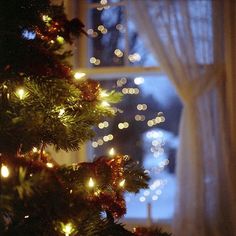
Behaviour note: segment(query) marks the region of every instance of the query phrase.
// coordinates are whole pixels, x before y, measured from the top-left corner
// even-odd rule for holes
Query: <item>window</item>
[[[108,152],[109,149],[113,147],[118,152],[129,155],[144,165],[145,169],[150,173],[151,178],[150,185],[150,189],[141,191],[138,195],[126,195],[127,205],[127,219],[136,218],[147,218],[149,214],[147,210],[151,204],[152,211],[151,216],[154,220],[161,219],[171,219],[173,214],[174,198],[176,185],[175,181],[175,156],[178,145],[178,127],[182,105],[178,99],[173,87],[166,76],[161,72],[157,61],[149,50],[145,45],[136,28],[129,10],[128,1],[122,0],[112,0],[108,1],[104,0],[87,1],[86,7],[87,13],[87,30],[89,37],[87,40],[87,50],[84,64],[91,69],[81,68],[90,78],[99,79],[103,87],[109,90],[115,89],[123,94],[123,100],[117,106],[117,114],[115,118],[104,120],[94,128],[97,134],[90,144],[92,157],[98,156]]]

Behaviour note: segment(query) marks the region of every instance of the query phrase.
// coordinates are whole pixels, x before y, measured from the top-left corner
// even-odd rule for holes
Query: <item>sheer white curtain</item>
[[[213,0],[130,0],[130,10],[132,9],[139,31],[158,60],[163,70],[175,86],[184,105],[180,127],[180,138],[181,142],[178,154],[177,163],[178,192],[176,200],[176,208],[173,227],[174,235],[179,236],[236,236],[234,215],[233,182],[230,173],[230,158],[225,125],[224,105],[225,99],[222,90],[226,82],[224,56],[224,49],[223,14],[223,0]]]

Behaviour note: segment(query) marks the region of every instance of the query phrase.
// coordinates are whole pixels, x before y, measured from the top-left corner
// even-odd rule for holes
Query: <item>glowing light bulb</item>
[[[101,105],[105,107],[109,107],[111,105],[106,101],[102,101]]]
[[[20,100],[24,99],[25,95],[26,94],[24,89],[21,88],[17,90],[16,93]]]
[[[53,19],[47,15],[43,15],[42,17],[43,21],[47,23]]]
[[[58,43],[63,44],[65,41],[63,37],[58,35],[57,38]]]
[[[86,74],[82,72],[77,72],[74,74],[74,78],[77,80],[82,79]]]
[[[88,185],[90,188],[94,188],[95,184],[95,183],[91,177],[90,178],[88,184]]]
[[[62,107],[59,111],[59,113],[58,117],[60,117],[65,113],[65,109],[63,108]]]
[[[125,185],[126,180],[124,179],[121,181],[120,181],[119,185],[120,187],[124,187]]]
[[[35,147],[33,147],[32,150],[33,153],[37,153],[38,151],[39,150]]]
[[[111,148],[108,153],[110,157],[111,156],[114,156],[115,154],[116,153],[114,148]]]
[[[100,93],[100,97],[103,98],[108,96],[107,92],[104,90],[103,89]]]
[[[7,166],[6,165],[2,165],[1,168],[1,176],[4,178],[8,178],[10,174],[10,172]]]
[[[65,224],[62,225],[62,230],[65,235],[65,236],[69,236],[75,231],[74,227],[72,223],[66,223],[68,224],[63,225]]]
[[[48,168],[53,168],[54,167],[53,163],[47,162],[46,165]]]

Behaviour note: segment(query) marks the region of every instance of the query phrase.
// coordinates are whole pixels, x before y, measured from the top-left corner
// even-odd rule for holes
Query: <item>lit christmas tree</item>
[[[70,51],[64,51],[64,45],[71,42],[83,32],[83,24],[77,19],[68,20],[63,10],[63,6],[57,6],[51,5],[49,0],[10,0],[1,2],[0,16],[0,127],[0,235],[25,236],[82,235],[86,236],[93,235],[134,235],[116,221],[125,214],[126,210],[124,198],[124,192],[138,192],[140,188],[146,188],[148,179],[143,169],[128,157],[112,153],[108,156],[99,157],[92,163],[77,163],[70,166],[60,166],[45,152],[47,145],[52,145],[58,150],[78,150],[80,144],[93,136],[93,125],[98,124],[104,117],[114,115],[114,110],[110,104],[115,103],[121,98],[119,94],[102,90],[96,81],[86,80],[83,73],[74,73],[67,61]]]

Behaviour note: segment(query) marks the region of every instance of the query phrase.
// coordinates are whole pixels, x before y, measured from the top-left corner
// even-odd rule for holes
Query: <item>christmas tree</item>
[[[65,44],[72,44],[74,39],[84,32],[83,23],[78,19],[68,20],[64,12],[63,5],[52,5],[49,0],[9,0],[1,1],[0,14],[0,140],[0,235],[48,236],[59,235],[71,236],[76,235],[84,236],[95,235],[134,235],[118,223],[118,219],[124,215],[126,210],[123,194],[127,192],[138,192],[140,188],[147,188],[148,177],[140,166],[129,157],[113,153],[108,156],[99,157],[89,163],[75,163],[69,166],[59,166],[46,151],[47,146],[51,145],[57,150],[78,150],[79,145],[93,136],[93,125],[97,124],[106,116],[114,116],[114,110],[110,104],[115,103],[120,99],[120,95],[112,91],[108,92],[103,90],[96,81],[85,79],[83,73],[74,73],[67,60],[72,52],[65,50]]]

